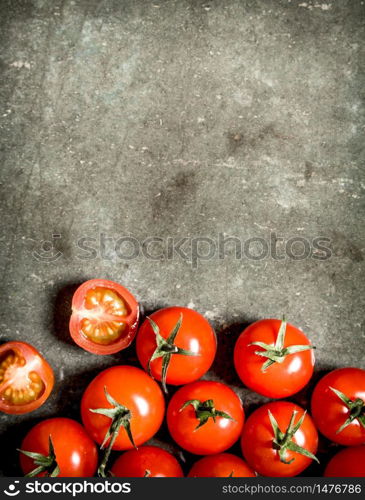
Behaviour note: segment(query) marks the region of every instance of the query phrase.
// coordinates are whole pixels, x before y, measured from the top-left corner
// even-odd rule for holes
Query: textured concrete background
[[[302,1],[87,0],[1,1],[1,60],[2,77],[0,119],[1,139],[1,340],[28,340],[44,353],[56,371],[57,387],[47,404],[33,414],[20,417],[1,416],[1,474],[19,475],[15,450],[28,428],[41,418],[55,415],[78,416],[78,403],[85,386],[100,369],[118,363],[135,362],[134,346],[116,356],[98,357],[82,351],[70,341],[67,327],[70,297],[76,285],[92,277],[106,277],[125,284],[148,311],[171,304],[188,305],[207,315],[216,328],[221,351],[210,375],[231,383],[240,392],[249,411],[262,399],[242,389],[230,365],[233,343],[244,325],[259,318],[286,315],[291,322],[303,328],[317,347],[317,374],[334,367],[353,365],[364,367],[364,162],[363,49],[364,2],[356,0]],[[163,238],[150,249],[158,254],[169,238],[208,237],[217,241],[219,233],[240,238],[279,238],[277,249],[282,255],[286,241],[292,237],[330,238],[331,259],[236,259],[231,247],[224,258],[200,261],[196,269],[182,256],[126,259],[115,249],[115,241],[92,244],[96,257],[78,247],[80,237],[100,239],[101,233],[110,238],[132,236],[141,242],[149,236]],[[293,399],[305,405],[310,390]],[[321,450],[326,458],[329,444],[323,441]],[[159,436],[164,443],[169,441],[164,429]],[[321,467],[307,473],[320,473]]]

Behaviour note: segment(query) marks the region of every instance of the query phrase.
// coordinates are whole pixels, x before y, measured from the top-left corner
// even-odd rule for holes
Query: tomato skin
[[[187,477],[252,477],[256,477],[255,473],[244,460],[230,453],[220,453],[222,454],[210,455],[202,458],[193,465]]]
[[[168,384],[179,385],[190,383],[200,378],[208,371],[214,360],[217,347],[216,335],[209,323],[202,315],[191,309],[184,307],[168,307],[155,312],[149,316],[158,326],[163,337],[167,338],[178,321],[181,313],[183,317],[182,324],[174,342],[178,347],[194,352],[196,356],[191,356],[176,354],[171,357],[166,380]],[[143,368],[147,370],[148,362],[156,348],[156,336],[147,318],[142,324],[138,332],[136,343],[137,356]],[[162,358],[151,361],[151,373],[154,378],[161,381]]]
[[[115,462],[111,470],[112,474],[116,477],[145,477],[147,471],[149,472],[148,477],[183,477],[183,472],[179,463],[175,457],[172,454],[161,448],[156,446],[141,446],[138,450],[134,449],[123,453]]]
[[[343,449],[335,455],[332,458],[327,465],[324,473],[324,477],[365,477],[365,445],[360,446],[356,446]]]
[[[179,446],[192,453],[200,455],[207,455],[219,453],[228,449],[238,440],[244,423],[244,412],[241,401],[231,388],[222,383],[210,381],[198,381],[181,387],[171,399],[167,411],[167,423],[171,436]],[[216,416],[216,423],[211,417],[201,428],[195,429],[199,423],[192,404],[181,410],[181,408],[187,401],[196,399],[203,401],[212,399],[216,410],[225,412],[235,420],[231,420]]]
[[[331,387],[338,390],[353,401],[357,398],[362,399],[365,403],[365,370],[357,368],[341,368],[333,371],[324,376],[318,383],[315,388],[312,396],[311,405],[313,419],[319,431],[329,439],[334,442],[347,446],[353,446],[365,443],[365,429],[356,419],[344,429],[337,434],[337,431],[350,415],[350,411],[347,407],[341,400],[330,388]]]
[[[139,311],[139,305],[136,299],[126,288],[119,284],[109,280],[99,279],[93,279],[85,282],[77,288],[73,296],[72,303],[72,312],[69,325],[70,335],[78,346],[91,353],[99,355],[107,355],[116,353],[128,347],[133,340],[137,332],[140,312]],[[127,326],[126,332],[116,341],[105,345],[97,344],[83,335],[80,329],[80,323],[82,319],[82,313],[84,306],[85,296],[87,292],[98,287],[109,289],[113,291],[121,297],[128,306],[129,312],[127,316],[123,317],[123,321]]]
[[[270,410],[273,415],[276,419],[281,431],[285,432],[288,426],[294,410],[298,411],[295,422],[303,415],[304,410],[296,404],[284,401],[279,401],[266,404],[260,407],[249,416],[244,427],[241,439],[241,446],[243,454],[249,465],[261,475],[271,477],[292,477],[300,474],[303,470],[309,466],[312,460],[295,452],[287,451],[287,459],[295,458],[291,464],[285,464],[281,462],[277,451],[273,448],[272,443],[274,436],[273,430],[269,418],[268,411]],[[318,435],[316,429],[310,416],[306,414],[303,424],[294,436],[293,441],[302,447],[315,454],[318,446]]]
[[[158,384],[140,368],[124,365],[108,368],[97,375],[85,390],[81,403],[81,414],[83,423],[88,433],[97,443],[101,444],[111,423],[111,419],[103,415],[93,413],[89,409],[106,408],[111,408],[104,393],[104,386],[113,398],[131,411],[132,415],[130,421],[131,429],[136,446],[143,444],[157,432],[163,420],[165,405],[163,394]],[[116,450],[126,450],[134,448],[122,426],[112,449]]]
[[[274,363],[264,373],[261,368],[266,358],[256,355],[254,351],[262,351],[261,347],[249,344],[259,341],[274,346],[282,320],[274,319],[265,319],[253,323],[242,332],[236,343],[234,351],[234,363],[236,371],[243,384],[255,392],[270,398],[286,398],[300,391],[309,381],[313,373],[315,359],[312,349],[288,355],[282,363]],[[311,345],[310,341],[302,331],[288,323],[285,336],[284,347],[295,345]]]
[[[27,371],[35,372],[39,375],[44,387],[42,392],[38,398],[25,404],[11,404],[4,399],[1,394],[5,389],[5,383],[0,383],[0,411],[9,414],[25,414],[34,411],[44,404],[50,395],[54,386],[54,374],[52,368],[42,355],[31,345],[27,343],[18,341],[11,341],[0,346],[0,360],[9,353],[14,352],[15,354],[24,358],[25,362],[24,370]]]
[[[93,477],[96,471],[98,460],[98,454],[96,445],[87,434],[82,426],[74,420],[67,418],[52,418],[40,422],[31,429],[24,439],[21,446],[21,450],[39,453],[47,456],[49,451],[49,435],[51,437],[54,447],[57,462],[60,468],[60,472],[58,477]],[[20,463],[23,473],[27,474],[37,467],[32,459],[20,453]],[[38,477],[45,476],[42,472]]]

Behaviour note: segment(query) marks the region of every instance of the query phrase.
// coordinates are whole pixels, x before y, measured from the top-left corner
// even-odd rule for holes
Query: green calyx
[[[48,455],[44,455],[39,453],[31,452],[19,449],[18,451],[28,457],[33,459],[34,463],[37,467],[27,474],[25,477],[34,477],[44,472],[46,477],[56,477],[60,474],[60,469],[57,463],[53,443],[50,435],[49,438],[49,448]]]
[[[253,345],[261,347],[263,350],[259,351],[255,351],[255,354],[262,357],[267,358],[267,359],[263,364],[261,369],[264,373],[269,367],[275,363],[281,363],[285,360],[286,356],[296,353],[301,352],[306,350],[315,349],[315,347],[310,345],[295,345],[289,346],[284,348],[284,343],[287,324],[285,318],[283,318],[279,330],[275,345],[270,345],[260,341],[253,342],[248,345]]]
[[[107,401],[112,405],[112,408],[108,408],[90,409],[91,412],[103,415],[111,419],[111,423],[105,436],[100,448],[105,451],[102,461],[98,469],[98,473],[99,477],[106,477],[105,470],[112,448],[122,426],[125,429],[129,439],[134,448],[137,448],[134,442],[133,435],[132,435],[130,422],[132,415],[130,410],[115,400],[108,392],[105,386],[104,390]]]
[[[361,398],[357,398],[353,400],[349,398],[342,392],[332,387],[330,388],[346,406],[350,411],[349,417],[345,421],[336,432],[336,434],[340,433],[343,430],[348,426],[354,421],[357,420],[364,429],[365,427],[365,402]]]
[[[156,337],[156,348],[148,362],[148,372],[152,377],[151,370],[151,364],[155,359],[162,358],[162,366],[161,381],[164,392],[167,393],[166,380],[168,368],[171,360],[171,357],[176,354],[190,356],[197,356],[194,352],[177,347],[174,342],[182,323],[183,316],[181,314],[178,321],[167,339],[161,336],[158,325],[150,318],[148,318]]]
[[[186,401],[180,409],[180,411],[184,410],[187,406],[192,405],[195,411],[195,415],[199,422],[199,423],[195,429],[195,431],[197,430],[205,424],[211,417],[215,423],[216,421],[216,417],[219,417],[227,419],[234,420],[230,415],[226,413],[215,408],[214,403],[212,399],[201,402],[202,401],[197,400],[192,400]]]
[[[287,451],[295,452],[314,460],[319,463],[319,461],[316,456],[293,441],[294,436],[301,426],[307,413],[305,411],[296,424],[295,423],[295,418],[298,412],[299,411],[294,410],[291,417],[289,424],[285,432],[281,431],[275,418],[272,413],[268,410],[269,419],[274,433],[273,448],[277,450],[281,462],[285,464],[290,464],[296,459],[286,460]]]

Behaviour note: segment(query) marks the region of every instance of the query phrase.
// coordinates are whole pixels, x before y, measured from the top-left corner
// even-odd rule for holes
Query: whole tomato
[[[77,345],[92,353],[102,355],[112,354],[128,347],[136,335],[139,317],[139,305],[134,296],[123,286],[110,280],[98,279],[92,279],[81,284],[74,294],[72,301],[72,313],[69,326],[71,336]]]
[[[341,368],[330,372],[319,381],[315,388],[312,396],[311,405],[313,419],[319,431],[329,439],[334,442],[348,446],[360,445],[365,443],[365,370],[357,368]]]
[[[318,444],[318,434],[311,418],[301,407],[289,402],[279,401],[263,405],[252,413],[247,420],[242,433],[241,444],[243,454],[250,466],[261,475],[272,477],[291,477],[299,474],[310,465],[312,460],[318,461],[315,456]]]
[[[215,332],[206,319],[196,311],[185,307],[170,307],[156,311],[144,321],[138,332],[136,343],[137,355],[142,367],[156,379],[162,382],[163,387],[166,393],[166,384],[178,385],[187,384],[200,378],[208,371],[214,359],[217,346]]]
[[[222,453],[220,454],[212,455],[204,457],[197,461],[192,467],[187,477],[256,477],[255,473],[241,458],[229,453]]]
[[[342,450],[332,457],[325,470],[324,477],[365,477],[365,445],[359,446],[349,447]]]
[[[158,384],[141,369],[131,366],[122,365],[109,368],[101,372],[89,385],[85,391],[81,403],[81,414],[83,423],[90,436],[106,450],[105,454],[99,469],[99,474],[103,477],[111,449],[116,450],[126,450],[141,445],[151,438],[158,430],[163,420],[165,406],[163,394]]]
[[[285,398],[294,394],[303,388],[308,382],[313,374],[314,362],[313,346],[303,332],[291,324],[275,319],[266,319],[255,322],[242,332],[236,343],[234,351],[234,364],[238,375],[243,383],[249,388],[258,393],[271,398]]]
[[[52,418],[40,422],[31,429],[22,442],[20,456],[20,463],[23,473],[30,477],[38,476],[65,477],[92,477],[95,473],[97,467],[98,455],[96,446],[79,423],[68,418]]]
[[[37,409],[47,400],[54,386],[54,376],[52,368],[37,350],[32,346],[24,342],[12,341],[4,344],[0,346],[0,411],[9,414],[23,414],[28,413]]]
[[[172,454],[157,446],[142,446],[141,448],[127,451],[118,458],[111,469],[112,474],[116,477],[183,477],[183,473],[180,464]]]
[[[167,412],[167,424],[171,435],[178,445],[193,454],[206,455],[219,453],[231,447],[239,438],[244,422],[244,411],[239,397],[226,385],[218,382],[208,381],[198,381],[180,388],[171,399]]]

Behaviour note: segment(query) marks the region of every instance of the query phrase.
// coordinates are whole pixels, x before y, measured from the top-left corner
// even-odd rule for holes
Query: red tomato
[[[54,459],[50,461],[48,467],[32,475],[41,476],[49,475],[58,465],[59,469],[59,473],[53,474],[62,477],[92,477],[95,473],[97,466],[98,458],[98,454],[96,446],[79,423],[73,420],[66,418],[52,418],[43,421],[34,426],[28,433],[22,443],[21,448],[22,452],[29,452],[39,454],[43,456],[43,458],[50,456],[50,438],[54,448]],[[20,464],[24,474],[28,474],[40,467],[39,462],[42,457],[31,458],[20,452]]]
[[[48,363],[35,348],[26,343],[13,341],[6,343],[0,346],[0,411],[11,414],[21,414],[28,413],[38,408],[47,400],[54,386],[54,377],[52,369]]]
[[[216,454],[228,449],[238,440],[244,423],[244,411],[239,397],[226,385],[218,382],[208,381],[198,381],[180,388],[174,395],[169,404],[167,412],[167,423],[172,438],[183,448],[192,453],[201,455]]]
[[[195,463],[189,472],[188,477],[256,477],[255,472],[248,466],[244,460],[230,453],[220,453],[222,454],[211,455],[202,458]]]
[[[114,405],[107,400],[105,390],[114,400],[125,408],[126,420],[129,420],[131,432],[135,445],[139,446],[152,437],[158,430],[163,420],[165,404],[162,392],[158,384],[141,369],[130,366],[114,366],[103,371],[89,384],[82,398],[81,405],[82,420],[86,429],[92,438],[99,444],[103,442],[112,422],[111,418],[105,415],[94,413],[93,409],[112,409]],[[134,447],[126,430],[122,425],[120,429],[112,448],[116,450],[126,450]]]
[[[265,319],[254,323],[242,332],[236,343],[234,351],[234,362],[237,373],[243,383],[252,390],[267,397],[274,398],[285,398],[294,394],[303,388],[308,382],[313,374],[314,358],[312,347],[308,339],[302,331],[290,324],[276,319]],[[271,361],[265,354],[272,356]]]
[[[312,415],[315,423],[319,431],[329,439],[337,443],[348,446],[360,445],[365,443],[365,370],[354,368],[341,368],[333,371],[323,377],[315,387],[312,397]]]
[[[241,440],[242,451],[249,465],[261,475],[272,477],[291,477],[299,474],[309,466],[317,450],[318,438],[316,429],[311,418],[301,407],[289,402],[280,401],[265,404],[252,413],[245,424]]]
[[[336,454],[329,462],[325,470],[324,477],[365,477],[365,445],[361,446],[357,446],[345,448]]]
[[[217,347],[215,333],[207,320],[199,313],[191,309],[183,307],[169,307],[155,312],[150,316],[150,320],[146,319],[139,330],[136,343],[137,355],[142,366],[146,371],[150,367],[151,375],[158,380],[163,381],[162,372],[163,360],[167,364],[166,383],[174,385],[182,385],[196,380],[203,376],[209,369],[214,359]],[[161,337],[157,335],[152,325],[156,325]],[[179,327],[177,333],[175,327]],[[181,318],[181,326],[179,321]]]
[[[72,313],[69,326],[71,335],[76,344],[91,353],[104,355],[115,353],[129,346],[136,335],[139,317],[139,306],[135,298],[126,288],[112,281],[100,279],[95,279],[84,282],[76,291],[72,300]]]
[[[136,449],[128,451],[121,455],[115,462],[111,470],[112,474],[116,477],[183,477],[183,473],[180,464],[172,454],[159,447],[153,446],[144,446],[136,450]]]

